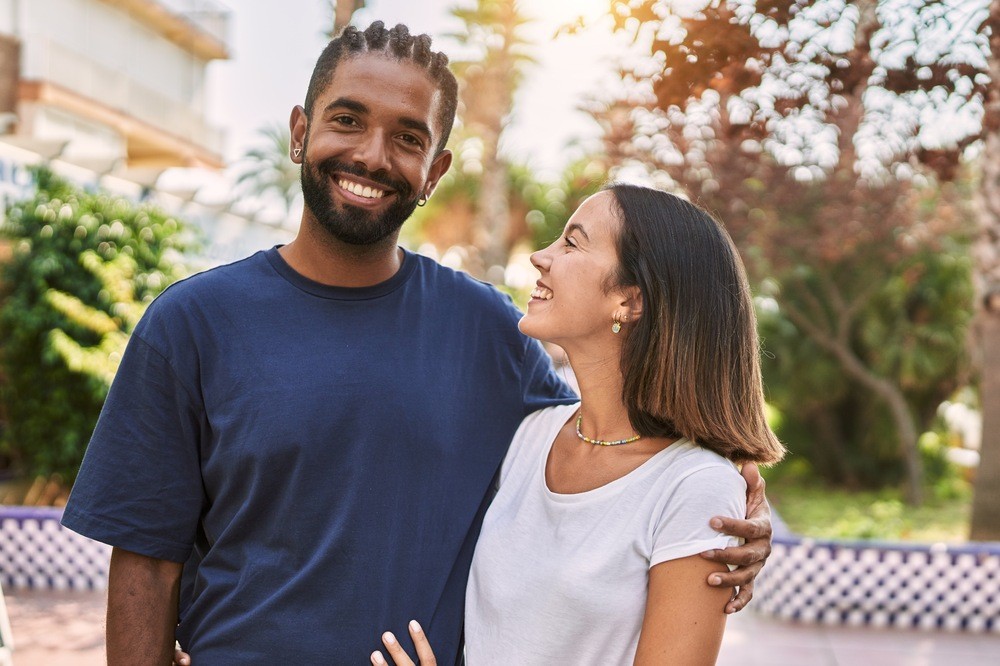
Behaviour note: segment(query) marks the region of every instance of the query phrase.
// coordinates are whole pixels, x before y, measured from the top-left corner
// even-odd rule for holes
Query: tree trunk
[[[506,267],[508,255],[509,217],[510,216],[508,194],[506,165],[498,154],[498,135],[495,141],[484,142],[483,167],[476,219],[476,227],[482,235],[479,245],[485,278],[494,283],[502,283],[503,279],[502,270]]]
[[[854,353],[846,343],[825,332],[802,313],[784,303],[782,307],[793,323],[834,356],[848,375],[870,390],[888,406],[895,425],[906,471],[906,500],[910,505],[917,506],[923,502],[923,467],[918,444],[919,435],[913,414],[901,389],[892,382],[873,373]]]
[[[980,404],[983,417],[980,464],[976,476],[971,528],[971,538],[979,540],[1000,540],[1000,0],[993,0],[990,5],[990,15],[987,21],[991,30],[989,68],[990,82],[984,106],[984,148],[981,160],[981,180],[976,203],[978,233],[973,249],[976,296],[976,314],[973,326],[974,338],[973,357],[980,379]]]

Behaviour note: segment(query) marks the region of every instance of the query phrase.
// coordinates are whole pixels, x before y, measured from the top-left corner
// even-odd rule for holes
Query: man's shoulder
[[[253,284],[263,275],[266,262],[262,251],[234,262],[213,267],[193,274],[175,282],[165,289],[154,301],[150,308],[156,310],[182,308],[204,304],[228,297],[238,297],[249,289],[253,290]]]
[[[425,276],[425,283],[436,292],[447,292],[449,298],[458,299],[462,307],[477,307],[508,315],[513,311],[518,312],[511,298],[492,284],[478,279],[463,271],[444,266],[432,258],[422,255],[414,255],[419,263],[421,273]]]

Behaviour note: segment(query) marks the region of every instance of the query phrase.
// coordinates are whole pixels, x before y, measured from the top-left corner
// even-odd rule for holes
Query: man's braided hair
[[[383,22],[375,21],[363,32],[349,24],[337,37],[329,42],[317,61],[310,80],[305,101],[306,117],[310,117],[317,98],[332,81],[336,67],[342,57],[351,57],[365,53],[377,53],[400,60],[407,60],[423,68],[441,93],[437,118],[442,134],[436,146],[436,152],[440,153],[445,147],[451,131],[457,108],[457,81],[448,67],[448,58],[444,53],[431,51],[432,38],[425,34],[411,36],[407,26],[400,24],[391,29],[386,29]]]

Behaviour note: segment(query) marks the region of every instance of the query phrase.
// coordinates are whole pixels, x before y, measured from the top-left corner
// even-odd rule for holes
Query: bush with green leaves
[[[181,274],[180,251],[190,244],[190,234],[181,222],[152,207],[103,192],[87,192],[65,181],[43,167],[34,172],[37,189],[32,197],[9,206],[1,232],[13,255],[0,268],[0,399],[3,409],[3,429],[0,445],[22,474],[60,474],[68,482],[73,481],[128,337],[146,305]]]

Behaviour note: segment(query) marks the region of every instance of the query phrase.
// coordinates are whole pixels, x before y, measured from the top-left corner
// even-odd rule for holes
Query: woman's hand
[[[179,643],[176,643],[172,666],[191,666],[191,657],[181,649]]]
[[[419,666],[436,666],[436,659],[429,643],[420,625],[415,619],[409,623],[409,632],[416,650]],[[397,666],[416,666],[391,632],[385,632],[382,636],[382,641],[387,651]],[[371,656],[371,663],[376,666],[385,666],[387,662],[380,651],[374,651]]]
[[[747,515],[745,521],[724,517],[713,517],[710,522],[712,528],[727,535],[741,537],[745,540],[743,545],[709,551],[701,554],[708,560],[739,567],[731,572],[712,573],[708,578],[708,584],[717,587],[738,587],[739,591],[726,606],[725,612],[729,614],[737,612],[747,605],[753,596],[754,580],[763,567],[771,551],[772,530],[769,507],[765,494],[765,483],[754,463],[743,464],[742,474],[747,484]]]

